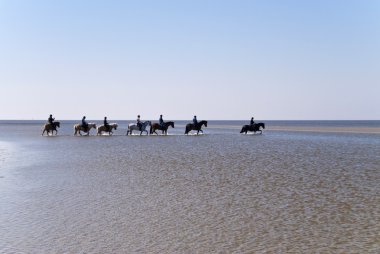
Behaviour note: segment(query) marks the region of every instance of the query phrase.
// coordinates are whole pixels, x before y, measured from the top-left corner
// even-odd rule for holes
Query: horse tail
[[[240,132],[241,133],[245,132],[245,128],[243,126]]]

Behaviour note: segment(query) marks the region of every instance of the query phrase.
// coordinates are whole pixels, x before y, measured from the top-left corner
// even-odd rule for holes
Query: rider
[[[252,117],[250,121],[250,125],[252,125],[256,122],[254,122],[254,117]]]
[[[107,117],[104,117],[104,125],[107,131],[107,133],[110,129],[110,127],[107,120]]]
[[[195,114],[193,120],[194,129],[195,128],[196,128],[198,124],[197,118]]]
[[[53,125],[53,123],[55,119],[55,118],[52,117],[52,115],[51,113],[48,119],[48,123]]]
[[[160,126],[163,127],[164,127],[164,124],[163,117],[164,116],[160,115],[159,122]]]
[[[136,122],[137,126],[141,132],[142,124],[140,119],[140,115],[138,115],[137,118]]]
[[[83,116],[82,121],[82,126],[84,130],[84,132],[87,132],[88,130],[88,124],[85,119],[86,119],[86,116]]]
[[[56,130],[56,128],[54,122],[55,118],[52,117],[52,115],[51,113],[48,119],[48,123],[51,125],[52,129],[52,130]]]

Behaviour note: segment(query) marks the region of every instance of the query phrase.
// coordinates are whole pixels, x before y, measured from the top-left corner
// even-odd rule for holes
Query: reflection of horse
[[[132,123],[128,125],[128,127],[127,134],[125,135],[132,134],[132,131],[135,130],[140,131],[140,135],[143,133],[141,132],[146,132],[147,136],[148,134],[148,130],[147,132],[146,127],[151,125],[151,121],[146,121],[142,123],[141,124],[141,131],[140,129],[137,125],[137,124]]]
[[[204,132],[201,129],[203,124],[206,128],[207,126],[207,121],[203,120],[199,122],[198,123],[195,127],[193,123],[191,123],[187,124],[186,127],[185,134],[187,134],[192,130],[196,130],[197,132],[197,136],[201,130],[202,134]]]
[[[60,122],[53,122],[52,124],[48,123],[45,124],[44,127],[42,134],[43,137],[44,134],[46,130],[48,136],[50,131],[52,132],[52,136],[53,134],[54,136],[54,131],[56,131],[56,134],[55,135],[57,135],[57,129],[56,129],[57,127],[60,128]]]
[[[96,124],[92,123],[88,123],[88,126],[86,130],[85,129],[82,124],[78,124],[74,125],[74,131],[75,131],[74,135],[77,135],[78,131],[81,136],[82,136],[81,131],[86,132],[88,136],[90,134],[90,130],[93,128],[96,129]]]
[[[108,128],[104,125],[99,126],[97,129],[97,135],[101,135],[103,131],[104,132],[108,132],[110,136],[113,132],[112,131],[113,129],[117,130],[118,124],[114,123],[110,123],[112,124],[109,124],[109,128]]]
[[[265,123],[256,123],[252,125],[245,125],[243,126],[241,131],[239,132],[242,133],[244,132],[246,135],[248,131],[253,132],[255,133],[259,131],[260,133],[261,134],[262,134],[262,130],[260,130],[260,126],[263,129],[265,129]]]
[[[172,126],[170,127],[174,128],[174,122],[170,121],[169,122],[165,122],[162,127],[160,124],[156,123],[152,124],[150,128],[150,134],[153,134],[154,133],[158,135],[159,134],[155,131],[157,130],[161,130],[163,135],[164,134],[167,135],[167,131],[169,126]]]

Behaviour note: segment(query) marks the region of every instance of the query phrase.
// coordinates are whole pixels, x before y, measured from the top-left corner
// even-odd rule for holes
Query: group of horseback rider
[[[82,125],[84,132],[88,132],[88,124],[86,120],[86,116],[83,116],[82,120],[81,124],[82,122]],[[104,117],[104,121],[103,123],[107,131],[111,130],[110,129],[109,126],[110,128],[108,121],[107,122],[107,117]]]
[[[86,116],[83,116],[82,121],[82,126],[85,132],[88,132],[88,124],[86,120]],[[54,122],[55,118],[52,117],[52,115],[51,113],[48,119],[48,123],[55,129],[55,125]],[[142,127],[142,122],[140,118],[140,115],[138,115],[137,118],[136,123],[139,128],[140,132]],[[107,117],[104,117],[104,119],[103,123],[106,129],[109,130],[109,124],[107,120]],[[164,124],[163,115],[160,115],[159,120],[159,125],[162,127]],[[197,116],[195,115],[194,114],[193,121],[193,125],[196,127],[198,124]],[[254,117],[252,117],[250,121],[250,125],[252,125],[256,122],[254,122]]]

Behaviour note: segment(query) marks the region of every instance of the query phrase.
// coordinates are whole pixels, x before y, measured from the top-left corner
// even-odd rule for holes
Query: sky
[[[164,0],[119,1],[77,0],[54,1],[46,0],[0,0],[0,119],[46,119],[51,113],[58,119],[81,119],[84,114],[89,119],[135,119],[138,113],[142,119],[157,119],[161,113],[165,119],[191,120],[195,113],[199,119],[216,120],[240,120],[249,118],[272,120],[380,120],[380,0],[321,0],[317,1],[287,0],[243,0],[235,1],[211,0],[174,1]]]

